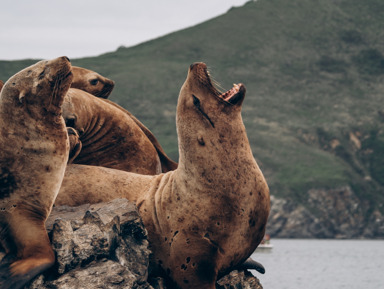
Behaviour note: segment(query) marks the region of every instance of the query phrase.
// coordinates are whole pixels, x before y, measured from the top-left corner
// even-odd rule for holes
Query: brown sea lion
[[[142,123],[131,113],[119,105],[107,99],[103,99],[103,101],[107,102],[112,105],[118,108],[128,115],[138,126],[144,133],[152,143],[157,151],[161,162],[162,172],[166,172],[174,170],[177,168],[178,164],[168,157],[159,142],[150,130]]]
[[[84,91],[71,88],[68,92],[63,105],[63,116],[66,121],[67,126],[76,129],[79,134],[82,145],[81,151],[73,161],[73,163],[101,166],[143,174],[158,174],[168,169],[170,161],[165,154],[161,155],[158,153],[159,147],[162,152],[161,146],[153,143],[144,132],[142,127],[139,126],[133,117],[124,110],[102,99],[96,98]]]
[[[104,98],[108,98],[114,88],[115,82],[91,70],[75,66],[72,66],[72,72],[74,76],[73,81],[71,85],[72,88],[77,88],[85,91],[97,97]]]
[[[0,288],[20,288],[32,278],[54,264],[55,258],[45,228],[45,221],[50,213],[64,176],[68,155],[69,145],[67,131],[64,120],[61,115],[61,106],[65,95],[70,86],[72,79],[71,66],[68,57],[62,57],[49,61],[41,61],[17,73],[6,82],[0,95],[0,242],[6,254],[0,265]]]
[[[155,176],[147,176],[97,167],[69,165],[59,195],[56,201],[58,205],[76,206],[86,203],[94,203],[124,197],[136,203],[148,233],[149,240],[153,253],[152,266],[162,270],[181,288],[201,288],[214,289],[217,277],[242,264],[254,251],[264,236],[266,224],[270,209],[269,190],[266,182],[252,154],[241,115],[241,109],[246,90],[242,84],[236,85],[226,93],[220,94],[212,84],[205,63],[196,63],[191,66],[186,80],[180,92],[177,108],[177,127],[179,146],[179,165],[176,170]]]

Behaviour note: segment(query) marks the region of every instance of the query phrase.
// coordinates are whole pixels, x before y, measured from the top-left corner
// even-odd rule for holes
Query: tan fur
[[[7,254],[6,259],[11,259],[11,263],[8,269],[11,275],[4,284],[0,283],[0,288],[17,288],[36,274],[54,264],[54,257],[45,228],[45,222],[51,210],[63,179],[68,155],[69,144],[64,120],[61,115],[61,107],[65,95],[72,81],[71,66],[67,57],[61,57],[50,61],[42,61],[17,73],[6,82],[0,94],[0,230],[0,241]],[[0,276],[7,274],[6,267],[1,267]]]
[[[73,66],[72,69],[73,75],[74,75],[72,84],[71,85],[72,88],[77,88],[85,91],[97,97],[104,98],[108,98],[114,88],[115,82],[91,70],[75,66]]]
[[[72,163],[101,166],[143,174],[158,174],[162,172],[162,163],[158,153],[158,149],[143,131],[142,129],[128,113],[120,107],[102,99],[93,97],[92,95],[81,90],[70,88],[65,99],[63,106],[63,115],[68,126],[76,129],[79,134],[82,145],[81,150]]]
[[[136,124],[143,132],[156,149],[160,159],[162,170],[163,173],[174,170],[177,168],[178,164],[169,158],[156,138],[150,130],[142,123],[131,113],[122,107],[115,103],[107,99],[102,100],[114,106],[122,111],[128,115]]]
[[[178,168],[174,171],[155,176],[146,176],[113,170],[91,167],[69,165],[57,201],[58,205],[79,205],[90,202],[99,202],[124,197],[135,202],[146,227],[151,247],[154,253],[152,265],[162,270],[181,288],[200,288],[214,289],[216,280],[218,276],[243,263],[252,253],[263,238],[270,207],[268,186],[252,154],[241,117],[241,106],[246,89],[241,85],[239,92],[226,102],[211,84],[205,64],[199,63],[191,66],[186,80],[180,92],[177,108],[177,126],[180,158]],[[97,180],[103,176],[102,182]]]
[[[0,93],[2,89],[2,88],[4,84],[4,83],[1,79],[0,82]]]

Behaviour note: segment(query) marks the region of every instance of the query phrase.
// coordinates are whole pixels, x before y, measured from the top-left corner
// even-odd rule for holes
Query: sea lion
[[[124,110],[102,99],[95,97],[84,91],[78,89],[70,88],[65,98],[63,106],[63,116],[68,127],[72,127],[78,132],[82,146],[81,151],[73,161],[73,163],[101,166],[143,174],[158,174],[167,170],[171,161],[165,154],[162,155],[157,152],[163,152],[161,146],[153,142],[154,136],[151,141],[143,130],[144,126],[140,127],[134,119]]]
[[[150,130],[142,123],[131,113],[130,112],[119,105],[107,99],[102,100],[116,107],[121,110],[129,116],[138,126],[144,133],[152,143],[155,148],[157,151],[161,162],[162,172],[166,172],[174,170],[177,168],[178,164],[168,157],[159,142]]]
[[[135,202],[148,233],[148,237],[153,254],[151,261],[152,266],[164,271],[180,288],[199,288],[214,289],[217,277],[242,264],[254,251],[264,236],[266,224],[270,209],[269,191],[267,183],[252,154],[241,115],[241,109],[245,94],[245,88],[243,84],[236,85],[226,93],[220,94],[212,84],[205,63],[197,63],[190,66],[187,78],[181,89],[178,100],[176,122],[179,146],[179,164],[177,169],[164,174],[147,176],[97,167],[69,165],[56,204],[75,206],[87,203],[99,202],[124,197]]]
[[[69,145],[67,131],[64,120],[61,115],[61,106],[65,95],[70,86],[72,80],[71,65],[67,56],[47,61],[41,61],[17,73],[6,82],[0,95],[0,242],[6,254],[0,265],[0,288],[20,288],[32,278],[54,264],[55,259],[45,227],[45,221],[50,213],[64,176],[68,155]]]
[[[74,76],[73,81],[71,85],[72,88],[77,88],[85,91],[97,97],[104,98],[108,98],[114,88],[115,82],[91,70],[75,66],[72,66],[72,72]]]

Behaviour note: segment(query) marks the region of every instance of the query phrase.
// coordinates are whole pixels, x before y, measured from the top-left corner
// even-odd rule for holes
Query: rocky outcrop
[[[306,200],[299,204],[295,202],[271,196],[271,212],[267,228],[268,233],[275,238],[361,238],[384,237],[384,218],[378,210],[366,215],[369,210],[369,205],[360,201],[355,195],[349,186],[331,190],[319,189],[313,189],[308,191]]]
[[[152,279],[148,283],[148,270],[150,250],[148,248],[147,234],[135,205],[124,199],[120,199],[109,202],[92,205],[84,205],[76,208],[64,206],[54,208],[46,224],[57,259],[55,266],[44,274],[39,276],[26,288],[33,289],[46,289],[51,288],[60,289],[123,288],[154,289],[167,289],[164,280],[160,277]],[[238,288],[262,289],[258,279],[248,272],[240,271],[234,271],[218,281],[217,288],[223,289]]]
[[[263,289],[258,279],[254,277],[251,273],[242,271],[237,271],[235,270],[230,273],[222,278],[217,282],[216,288],[219,289],[241,289],[239,288],[246,289]]]

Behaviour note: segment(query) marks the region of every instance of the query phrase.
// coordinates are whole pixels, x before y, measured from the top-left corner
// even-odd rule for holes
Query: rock
[[[59,289],[76,288],[152,288],[147,281],[150,250],[148,248],[147,234],[135,205],[124,199],[118,199],[110,202],[91,205],[85,205],[75,208],[64,206],[54,208],[46,223],[47,230],[57,257],[55,267],[44,275],[36,279],[28,288],[55,288]]]
[[[219,289],[241,289],[239,288],[246,289],[263,289],[263,288],[258,279],[251,274],[250,272],[234,270],[219,280],[217,282],[216,288]]]
[[[78,268],[71,271],[67,274],[62,275],[54,281],[45,281],[42,275],[30,285],[29,289],[46,289],[50,288],[71,289],[75,288],[78,289],[105,288],[153,288],[148,284],[143,287],[138,282],[137,276],[134,275],[127,267],[123,266],[116,262],[110,260],[106,260],[101,262],[94,262],[89,264],[83,268]]]
[[[78,207],[70,207],[66,206],[54,207],[46,223],[46,227],[52,243],[53,248],[57,257],[55,266],[43,274],[39,276],[28,285],[25,289],[46,289],[50,288],[61,289],[78,289],[109,288],[113,289],[126,288],[149,289],[167,289],[164,279],[159,277],[148,280],[148,271],[150,250],[148,248],[147,234],[135,205],[124,199],[118,199],[110,202],[93,205],[85,205]],[[258,289],[262,288],[258,280],[250,272],[234,271],[218,281],[217,288],[223,289],[230,288],[247,288]]]
[[[307,192],[307,198],[301,203],[271,196],[271,211],[267,226],[267,230],[272,238],[336,238],[340,239],[384,237],[384,219],[380,212],[376,210],[372,213],[369,204],[365,202],[360,201],[349,186],[332,189],[312,189]],[[369,214],[369,219],[366,218]]]

